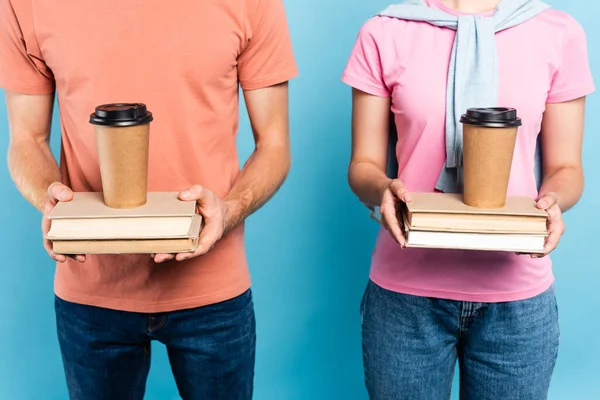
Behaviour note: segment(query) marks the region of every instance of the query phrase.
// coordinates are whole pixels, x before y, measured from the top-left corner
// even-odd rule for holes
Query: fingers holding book
[[[42,224],[42,233],[44,248],[50,257],[56,261],[61,263],[66,261],[67,257],[74,259],[80,262],[85,262],[85,255],[67,255],[54,253],[52,242],[46,238],[51,226],[51,222],[48,216],[59,201],[67,202],[73,199],[73,191],[65,185],[59,182],[55,182],[50,184],[47,191],[47,197],[43,211]]]
[[[173,260],[182,261],[203,255],[210,251],[223,236],[225,229],[225,223],[227,207],[226,203],[211,191],[198,185],[195,185],[180,193],[179,198],[186,201],[195,201],[197,211],[202,217],[202,228],[200,231],[197,246],[193,252],[189,252],[165,254],[154,254],[154,260],[158,263]]]
[[[403,220],[400,216],[402,215],[401,209],[405,203],[411,201],[411,195],[400,180],[396,179],[389,182],[383,193],[380,209],[382,217],[381,221],[386,230],[389,232],[396,242],[400,244],[402,248],[406,247],[406,243]]]
[[[562,212],[558,203],[558,197],[556,193],[548,192],[537,201],[537,207],[547,212],[547,227],[548,235],[544,247],[544,254],[540,254],[532,255],[532,257],[537,258],[543,257],[547,255],[551,252],[556,249],[561,238],[565,231],[565,225],[562,216]]]

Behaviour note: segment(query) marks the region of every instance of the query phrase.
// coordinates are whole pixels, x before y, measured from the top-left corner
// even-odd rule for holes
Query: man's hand
[[[163,262],[175,258],[179,261],[206,254],[224,234],[238,226],[272,197],[283,183],[289,170],[291,159],[290,153],[288,111],[288,83],[284,82],[266,88],[244,91],[245,101],[256,145],[255,149],[244,165],[225,198],[221,199],[209,190],[196,185],[179,194],[182,200],[196,200],[199,213],[203,216],[204,224],[200,234],[198,247],[194,253],[183,253],[175,255],[159,254],[154,256],[155,262]]]
[[[544,250],[544,254],[537,254],[531,256],[535,258],[540,258],[546,256],[556,248],[561,238],[565,231],[565,225],[562,218],[562,212],[559,206],[557,193],[549,192],[539,199],[536,204],[538,208],[544,210],[548,213],[547,222],[548,236],[545,243]]]
[[[49,213],[53,210],[58,201],[70,201],[73,197],[73,193],[71,189],[59,182],[54,182],[48,187],[47,196],[44,207],[42,221],[42,230],[44,247],[50,257],[56,261],[61,263],[66,261],[67,256],[59,254],[55,254],[52,249],[52,245],[50,240],[46,239],[46,235],[50,229],[51,224],[48,218]],[[85,255],[77,255],[75,256],[69,256],[80,262],[85,262]]]
[[[160,263],[174,259],[181,261],[195,257],[202,256],[212,249],[215,245],[222,237],[227,228],[228,205],[224,200],[220,199],[211,191],[198,185],[195,185],[190,188],[180,193],[179,198],[184,201],[196,200],[197,204],[197,209],[199,213],[203,218],[203,226],[201,230],[198,245],[196,249],[193,253],[167,254],[156,254],[154,257],[155,262]]]
[[[401,246],[403,249],[406,245],[406,240],[404,234],[404,225],[402,220],[398,218],[399,212],[399,206],[401,202],[406,203],[410,202],[411,198],[410,194],[401,181],[397,179],[389,182],[384,189],[380,208],[380,212],[382,215],[382,223],[385,228],[391,235]]]

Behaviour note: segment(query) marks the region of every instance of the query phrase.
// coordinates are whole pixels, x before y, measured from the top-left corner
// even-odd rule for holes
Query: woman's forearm
[[[9,146],[8,157],[8,165],[11,176],[17,188],[26,199],[30,203],[39,210],[43,211],[44,206],[47,196],[47,190],[50,184],[61,180],[61,175],[56,161],[52,154],[49,144],[45,141],[39,142],[34,139],[27,138],[13,141]]]
[[[376,166],[372,163],[366,161],[364,162],[356,162],[352,163],[349,169],[349,183],[353,191],[362,202],[370,206],[380,206],[384,191],[392,180]]]
[[[552,192],[557,194],[558,202],[561,211],[564,212],[573,207],[579,200],[583,192],[584,182],[584,176],[583,171],[579,168],[569,167],[565,167],[558,170],[547,178],[545,178],[540,191],[540,198],[547,194]]]

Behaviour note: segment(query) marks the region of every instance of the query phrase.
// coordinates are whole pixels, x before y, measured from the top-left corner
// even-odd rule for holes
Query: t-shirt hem
[[[469,293],[439,290],[433,289],[411,287],[389,282],[389,280],[381,277],[372,271],[370,274],[370,279],[379,286],[387,290],[404,294],[422,297],[438,298],[448,300],[493,303],[508,302],[524,300],[535,297],[548,289],[554,282],[554,276],[551,274],[538,286],[526,290],[514,292],[486,293]]]
[[[386,90],[372,85],[365,82],[361,79],[345,73],[342,77],[342,82],[350,86],[369,94],[380,97],[390,97],[390,93]]]
[[[590,94],[595,91],[595,86],[592,84],[585,84],[587,85],[582,85],[555,93],[549,95],[547,99],[547,103],[559,103],[573,100]]]
[[[240,81],[240,85],[243,90],[255,90],[264,88],[288,81],[298,76],[299,72],[298,68],[294,68],[282,71],[263,77],[256,79],[246,80]]]
[[[55,93],[55,88],[52,86],[47,86],[41,85],[41,86],[24,83],[13,80],[7,79],[0,79],[0,88],[10,91],[30,95],[49,95]]]
[[[132,312],[151,313],[170,312],[200,307],[218,303],[232,299],[246,292],[252,285],[247,281],[212,293],[194,297],[161,302],[146,302],[122,298],[112,298],[71,293],[71,292],[55,289],[55,295],[65,301],[85,305],[121,311]]]

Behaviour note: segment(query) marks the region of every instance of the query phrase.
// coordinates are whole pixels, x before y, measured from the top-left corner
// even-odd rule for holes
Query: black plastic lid
[[[478,126],[496,128],[517,127],[522,125],[521,119],[517,117],[517,112],[515,108],[493,107],[491,108],[471,108],[467,110],[466,114],[462,114],[460,122],[463,123]]]
[[[116,104],[107,104],[96,107],[95,111],[96,112],[90,115],[90,124],[119,127],[133,126],[146,124],[152,121],[153,119],[152,113],[148,111],[145,104],[137,103],[118,103]]]

